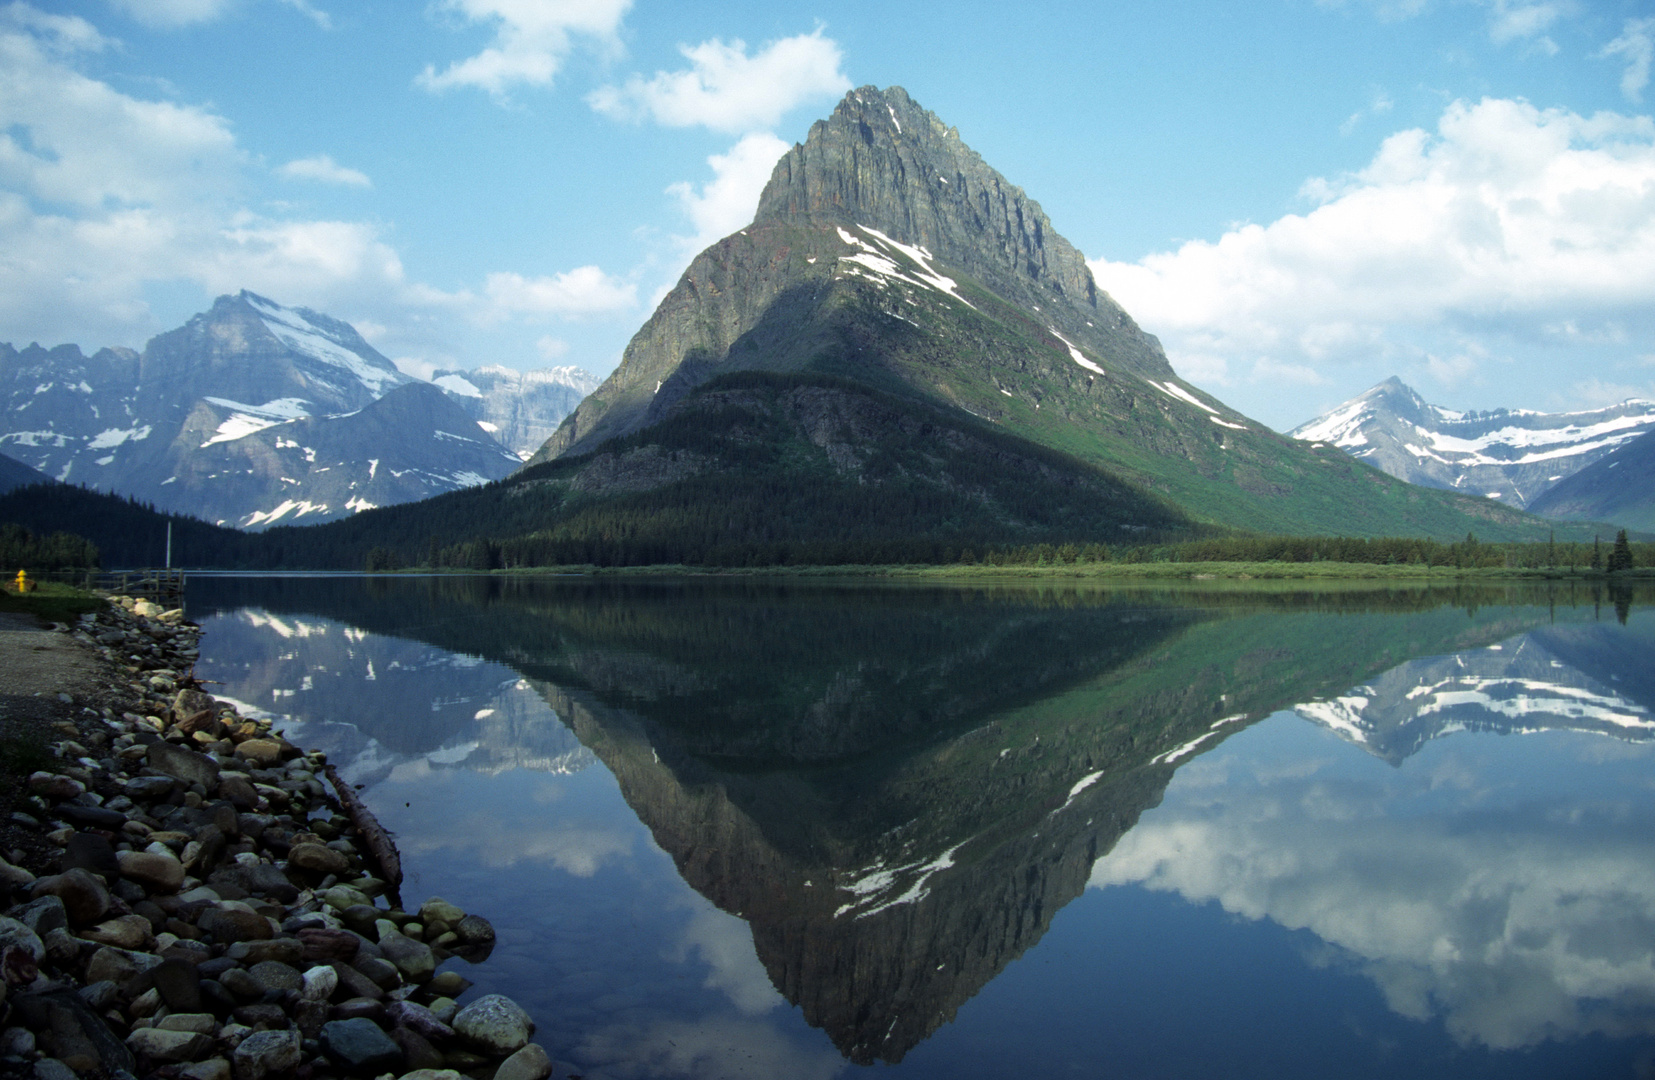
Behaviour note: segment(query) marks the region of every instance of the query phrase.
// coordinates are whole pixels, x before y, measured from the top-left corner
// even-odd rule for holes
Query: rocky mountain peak
[[[1055,294],[1083,309],[1113,316],[1120,311],[1096,286],[1083,255],[1055,231],[1041,207],[961,141],[958,131],[913,101],[902,87],[863,87],[849,92],[828,118],[813,125],[805,142],[794,147],[778,163],[760,201],[754,224],[871,226],[901,242],[926,248],[943,262],[965,270],[1010,301],[1021,303],[1049,302]]]

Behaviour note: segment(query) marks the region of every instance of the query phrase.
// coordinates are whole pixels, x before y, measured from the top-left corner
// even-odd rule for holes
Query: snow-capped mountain
[[[1332,444],[1391,475],[1412,483],[1482,495],[1523,509],[1553,485],[1588,466],[1621,445],[1655,429],[1655,402],[1632,399],[1607,408],[1573,413],[1548,413],[1520,410],[1458,412],[1430,404],[1394,376],[1289,433],[1292,437],[1315,444]]]
[[[574,410],[584,398],[599,386],[602,380],[581,368],[568,366],[521,372],[501,366],[484,366],[471,371],[435,371],[432,381],[450,393],[482,428],[525,461],[554,433],[562,419]]]
[[[1617,673],[1642,669],[1616,667],[1627,658],[1618,656],[1606,666],[1605,660],[1625,645],[1626,636],[1596,625],[1552,625],[1482,649],[1409,661],[1338,697],[1295,705],[1294,711],[1396,765],[1430,740],[1462,730],[1517,734],[1557,729],[1591,732],[1629,741],[1655,740],[1655,675],[1631,680]]]
[[[143,499],[161,508],[243,528],[328,520],[378,505],[408,501],[504,477],[521,463],[442,391],[402,373],[346,323],[306,308],[289,308],[247,291],[218,299],[210,310],[151,340],[142,353],[106,348],[87,358],[75,345],[0,349],[0,450],[54,478]]]

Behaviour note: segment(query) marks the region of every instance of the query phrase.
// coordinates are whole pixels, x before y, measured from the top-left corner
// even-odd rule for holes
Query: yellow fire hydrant
[[[16,583],[16,589],[19,594],[27,593],[32,588],[32,584],[27,580],[26,571],[21,569],[17,572]]]

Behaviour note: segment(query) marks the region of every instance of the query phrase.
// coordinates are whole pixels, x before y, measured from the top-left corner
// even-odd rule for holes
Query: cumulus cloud
[[[143,24],[163,28],[177,28],[215,20],[229,8],[232,0],[110,0],[111,6],[122,11]]]
[[[1643,101],[1643,92],[1649,82],[1652,59],[1655,59],[1655,18],[1629,19],[1624,25],[1622,33],[1605,47],[1600,55],[1606,58],[1620,57],[1626,64],[1620,83],[1621,92],[1631,102]]]
[[[301,179],[366,188],[372,186],[369,177],[361,171],[339,165],[328,155],[324,154],[289,162],[277,170],[280,175],[294,179]]]
[[[1179,894],[1193,903],[1216,902],[1232,914],[1314,933],[1377,984],[1392,1011],[1421,1021],[1439,1017],[1458,1041],[1506,1050],[1599,1031],[1621,1037],[1655,1031],[1649,1007],[1655,991],[1655,856],[1647,839],[1599,825],[1645,809],[1641,768],[1649,760],[1647,748],[1624,747],[1629,764],[1598,776],[1600,800],[1583,803],[1568,785],[1511,786],[1508,759],[1485,753],[1472,737],[1438,753],[1432,765],[1415,758],[1399,770],[1344,767],[1324,761],[1311,773],[1278,773],[1224,750],[1181,769],[1161,808],[1150,813],[1094,869],[1091,885],[1137,884]]]
[[[790,109],[821,96],[843,94],[851,85],[842,70],[843,55],[838,45],[817,31],[772,42],[750,57],[742,40],[723,41],[716,39],[679,49],[692,64],[689,70],[656,73],[649,81],[635,74],[621,86],[605,86],[588,95],[587,100],[596,111],[618,119],[649,120],[671,127],[705,126],[713,130],[735,134],[774,126]]]
[[[789,148],[789,144],[769,133],[754,133],[743,137],[728,153],[711,155],[707,160],[715,177],[698,188],[686,181],[671,185],[667,190],[679,203],[696,230],[692,236],[683,238],[684,247],[698,251],[749,223],[753,218],[759,198],[779,159]]]
[[[513,272],[496,272],[488,275],[484,291],[486,299],[480,313],[485,320],[496,320],[515,315],[576,317],[628,309],[636,305],[636,285],[611,276],[596,266],[587,265],[559,274],[529,278]]]
[[[550,86],[580,38],[604,52],[619,49],[618,30],[633,0],[445,0],[441,7],[467,23],[492,24],[495,35],[493,44],[476,55],[449,65],[440,72],[431,64],[416,78],[417,85],[434,92],[473,86],[501,98],[514,86]]]
[[[1543,51],[1554,55],[1558,50],[1556,43],[1544,33],[1575,8],[1573,4],[1556,0],[1537,2],[1530,0],[1493,0],[1489,26],[1490,37],[1496,44],[1503,45],[1518,41],[1531,41]]]
[[[1133,263],[1091,262],[1096,279],[1148,329],[1162,336],[1172,360],[1192,379],[1232,386],[1258,380],[1262,364],[1325,372],[1345,364],[1433,367],[1447,377],[1462,378],[1495,351],[1490,344],[1505,333],[1540,338],[1544,326],[1568,320],[1589,329],[1619,320],[1648,321],[1655,303],[1655,123],[1649,118],[1540,109],[1520,100],[1488,99],[1448,106],[1433,133],[1415,128],[1389,137],[1366,168],[1344,178],[1308,181],[1302,193],[1318,206],[1265,224],[1237,225],[1216,241],[1194,241]]]

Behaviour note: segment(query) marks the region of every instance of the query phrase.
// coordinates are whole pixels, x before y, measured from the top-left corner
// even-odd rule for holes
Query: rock
[[[252,966],[249,972],[252,978],[268,991],[275,990],[297,993],[303,989],[304,983],[303,977],[296,969],[278,961],[263,961]]]
[[[384,997],[384,991],[370,978],[354,967],[336,961],[329,965],[337,975],[343,992],[348,998],[365,998],[377,1001]]]
[[[127,915],[108,920],[82,932],[81,937],[87,940],[128,950],[142,949],[153,941],[152,927],[147,919],[139,915]]]
[[[222,973],[218,980],[222,987],[240,999],[249,1000],[262,998],[265,988],[246,969],[233,968]]]
[[[259,863],[251,866],[238,864],[224,867],[214,872],[207,880],[207,884],[224,895],[225,887],[238,888],[248,895],[263,896],[282,903],[291,903],[297,899],[299,890],[279,869],[269,863]]]
[[[36,1041],[34,1033],[23,1027],[9,1027],[0,1032],[0,1057],[30,1057],[35,1053]]]
[[[351,863],[348,856],[319,844],[309,843],[302,843],[293,846],[288,853],[288,862],[291,867],[295,867],[322,875],[330,874],[339,875],[349,872]]]
[[[168,958],[152,971],[154,985],[168,1009],[175,1013],[190,1014],[199,1012],[203,1006],[200,988],[201,978],[194,964],[182,959]]]
[[[440,921],[452,927],[456,925],[464,918],[466,913],[456,906],[439,897],[431,897],[420,905],[418,912],[419,920],[428,925],[435,921]]]
[[[409,1069],[441,1068],[444,1063],[444,1056],[420,1033],[405,1027],[395,1027],[389,1035],[402,1052],[402,1068]]]
[[[368,914],[367,921],[369,926],[380,914],[371,904],[370,898],[355,888],[343,885],[335,885],[321,892],[322,898],[328,905],[341,913],[341,918],[354,929],[358,929],[346,914],[355,908],[365,908]]]
[[[100,981],[80,988],[77,992],[90,1008],[101,1013],[114,1005],[119,997],[119,988],[112,981]]]
[[[241,941],[232,945],[225,955],[251,966],[267,961],[275,961],[295,967],[302,962],[304,950],[301,942],[293,938],[278,937],[268,940]]]
[[[365,1018],[331,1021],[323,1026],[320,1036],[322,1047],[329,1056],[349,1070],[375,1075],[386,1070],[399,1068],[403,1061],[403,1050],[373,1022]]]
[[[13,915],[17,920],[43,938],[53,929],[66,928],[68,924],[68,917],[62,899],[55,895],[46,895],[14,910]]]
[[[506,1059],[495,1072],[493,1080],[544,1080],[551,1076],[553,1067],[552,1062],[545,1050],[537,1044],[529,1043]]]
[[[62,1062],[54,1058],[44,1058],[35,1062],[32,1074],[35,1080],[78,1080],[75,1072]]]
[[[113,847],[105,837],[92,833],[76,833],[69,837],[64,853],[59,859],[59,870],[64,871],[79,868],[100,876],[118,873],[118,861]]]
[[[367,1018],[377,1024],[385,1020],[384,1006],[380,1001],[364,997],[355,997],[347,999],[332,1007],[332,1013],[335,1019]]]
[[[22,1024],[35,1032],[45,1052],[77,1072],[89,1072],[99,1068],[111,1072],[121,1068],[130,1073],[137,1068],[131,1052],[110,1030],[106,1022],[70,989],[60,989],[45,993],[15,996],[12,1003]]]
[[[417,1032],[428,1040],[441,1041],[452,1038],[455,1033],[452,1027],[442,1021],[427,1007],[409,1001],[396,1001],[385,1006],[385,1015],[390,1022]]]
[[[219,798],[224,799],[238,808],[249,809],[256,807],[258,800],[258,794],[251,781],[242,774],[225,776],[216,786],[216,792]]]
[[[282,1006],[273,1002],[261,1001],[238,1007],[232,1011],[232,1017],[237,1022],[250,1027],[262,1029],[279,1029],[288,1027],[286,1012]]]
[[[127,797],[134,800],[151,801],[166,798],[178,784],[177,780],[170,776],[142,776],[129,779],[122,788]]]
[[[46,951],[44,944],[38,934],[21,920],[8,917],[0,917],[0,951],[10,946],[24,950],[37,964],[46,957]]]
[[[176,892],[183,883],[185,872],[182,862],[173,855],[148,850],[140,852],[119,852],[117,857],[122,875],[135,881],[149,890],[169,893]]]
[[[398,1080],[466,1080],[462,1073],[452,1069],[426,1069],[422,1068],[404,1073]]]
[[[86,971],[86,979],[88,983],[108,980],[123,985],[136,974],[153,970],[165,962],[159,957],[145,953],[125,950],[112,946],[105,946],[96,951],[89,962]]]
[[[456,998],[472,986],[472,982],[455,971],[449,970],[436,973],[425,985],[425,991],[444,997]]]
[[[533,1031],[533,1024],[525,1011],[508,997],[490,993],[463,1007],[456,1015],[452,1025],[455,1031],[479,1047],[498,1056],[514,1053],[528,1043]]]
[[[126,1040],[126,1046],[142,1059],[164,1064],[193,1061],[211,1049],[212,1040],[203,1034],[189,1031],[164,1030],[159,1028],[140,1028],[133,1031]]]
[[[147,760],[151,767],[186,784],[201,784],[208,792],[218,788],[220,770],[217,763],[203,754],[162,741],[150,742]]]
[[[266,1077],[282,1073],[299,1065],[302,1055],[301,1039],[297,1030],[254,1031],[237,1045],[233,1055],[235,1080],[262,1080]]]
[[[476,915],[467,915],[453,926],[461,941],[468,945],[480,945],[493,943],[495,939],[495,932],[492,926],[486,919]]]
[[[382,958],[363,955],[359,955],[351,966],[369,979],[379,988],[384,991],[395,990],[403,984],[401,971],[390,961]]]
[[[267,768],[279,762],[283,751],[283,744],[276,740],[264,738],[250,738],[239,743],[236,748],[236,753]]]
[[[87,806],[66,802],[57,804],[52,811],[54,815],[75,826],[82,828],[90,828],[120,831],[128,819],[120,812],[99,807]]]
[[[9,888],[24,888],[32,885],[36,879],[33,873],[23,868],[15,866],[5,859],[0,857],[0,885]]]
[[[232,1065],[226,1058],[216,1057],[181,1068],[178,1074],[181,1080],[232,1080]]]
[[[101,881],[87,870],[75,868],[61,874],[37,879],[32,890],[32,898],[38,899],[44,896],[55,896],[62,901],[70,924],[83,925],[97,922],[107,914],[111,905],[110,893]]]
[[[221,944],[257,940],[266,940],[275,936],[267,918],[250,911],[219,907],[202,912],[196,923],[200,930],[213,936],[214,940]]]
[[[297,931],[297,937],[303,946],[303,959],[309,961],[322,961],[339,960],[347,962],[354,958],[359,948],[360,938],[350,931],[325,928],[306,928]]]
[[[379,944],[387,959],[409,982],[422,983],[429,979],[435,971],[435,957],[430,947],[394,931],[382,933]]]
[[[169,1015],[158,1022],[155,1026],[163,1030],[192,1032],[210,1035],[216,1033],[219,1026],[216,1020],[210,1013],[194,1012],[178,1012]]]
[[[303,972],[301,995],[305,1000],[325,1002],[331,998],[340,985],[338,973],[332,968],[326,965],[318,965]]]

